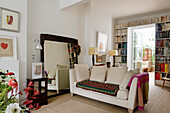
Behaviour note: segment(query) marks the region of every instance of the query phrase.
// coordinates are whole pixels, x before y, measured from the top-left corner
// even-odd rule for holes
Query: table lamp
[[[113,56],[113,66],[111,67],[115,67],[115,56],[119,55],[118,54],[118,50],[111,50],[110,52],[109,50],[109,55],[112,56]]]
[[[94,65],[95,58],[94,60],[94,55],[97,55],[98,53],[98,48],[94,47],[89,47],[89,55],[92,55],[92,62],[94,67],[95,63]]]

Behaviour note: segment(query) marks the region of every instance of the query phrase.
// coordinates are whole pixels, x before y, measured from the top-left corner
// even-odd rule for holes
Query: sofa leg
[[[72,94],[71,92],[71,96],[74,96],[73,92]]]
[[[128,108],[128,113],[133,113],[133,110],[129,109]]]

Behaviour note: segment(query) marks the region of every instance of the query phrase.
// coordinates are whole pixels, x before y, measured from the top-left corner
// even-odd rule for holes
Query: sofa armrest
[[[128,99],[128,108],[132,110],[136,107],[137,103],[137,85],[138,79],[136,78],[135,77],[132,81],[130,88]]]
[[[70,92],[73,93],[74,82],[76,82],[76,74],[75,69],[70,69],[69,71],[70,85]]]

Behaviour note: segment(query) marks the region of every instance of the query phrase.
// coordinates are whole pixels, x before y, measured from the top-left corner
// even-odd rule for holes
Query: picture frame
[[[17,43],[16,36],[10,36],[0,35],[0,60],[17,60]]]
[[[41,78],[42,78],[44,73],[43,70],[43,63],[41,62],[33,62],[32,65],[32,79]]]
[[[19,30],[20,26],[19,28],[20,22],[20,13],[19,12],[8,9],[2,8],[0,6],[0,30],[5,30],[10,31],[19,32],[20,28]]]
[[[98,32],[97,33],[97,42],[98,52],[101,53],[106,53],[107,49],[108,41],[108,37],[106,33]]]
[[[96,55],[96,63],[102,63],[103,61],[103,56],[101,55]]]

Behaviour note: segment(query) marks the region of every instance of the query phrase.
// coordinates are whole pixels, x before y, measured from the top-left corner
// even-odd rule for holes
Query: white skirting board
[[[14,72],[16,77],[16,79],[18,82],[18,88],[19,86],[19,60],[0,60],[0,69],[3,70],[9,70],[9,72]]]

